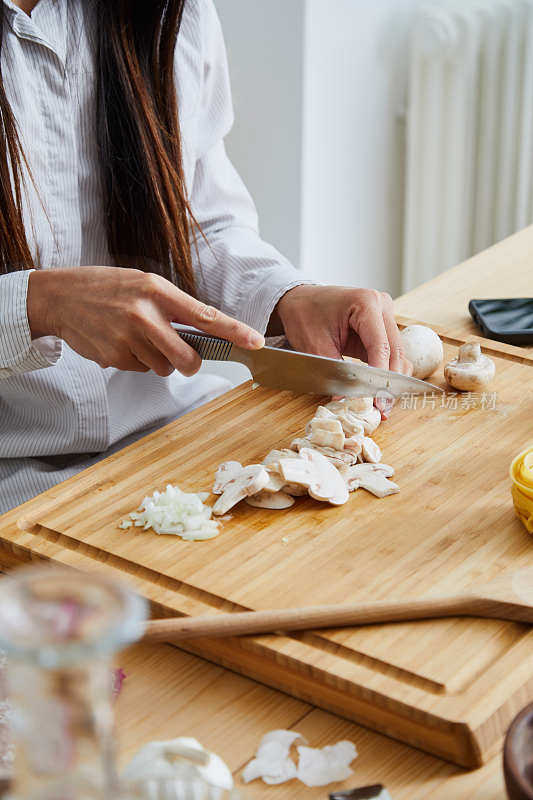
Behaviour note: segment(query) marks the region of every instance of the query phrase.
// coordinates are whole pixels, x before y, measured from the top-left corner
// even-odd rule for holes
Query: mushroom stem
[[[479,361],[481,357],[481,346],[477,343],[467,343],[462,346],[459,349],[457,361],[460,363],[474,363]]]

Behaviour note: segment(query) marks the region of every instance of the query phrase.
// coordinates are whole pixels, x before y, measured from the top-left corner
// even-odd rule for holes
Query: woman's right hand
[[[68,343],[73,350],[104,367],[115,367],[122,370],[145,372],[151,369],[160,376],[168,376],[175,369],[187,376],[195,374],[201,366],[201,360],[197,353],[183,341],[169,323],[175,322],[192,326],[205,332],[228,340],[245,349],[260,349],[264,343],[263,336],[246,325],[193,298],[162,277],[133,269],[95,266],[50,270],[36,270],[29,275],[27,310],[32,339],[53,334]]]

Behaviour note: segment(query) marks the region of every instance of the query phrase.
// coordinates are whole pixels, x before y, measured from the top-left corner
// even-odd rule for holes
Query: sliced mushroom
[[[308,494],[315,499],[341,505],[347,501],[349,492],[361,487],[381,497],[397,492],[398,486],[388,479],[395,470],[380,463],[381,450],[369,436],[380,424],[381,414],[373,404],[373,398],[347,398],[318,407],[315,416],[306,427],[306,436],[294,439],[290,449],[271,450],[261,463],[243,467],[239,462],[231,461],[221,464],[216,473],[213,491],[221,495],[213,508],[213,513],[218,516],[223,515],[244,498],[250,506],[262,508],[290,508],[294,503],[293,497]]]
[[[394,482],[389,480],[381,473],[377,472],[369,473],[359,479],[359,487],[364,489],[371,493],[377,497],[382,498],[399,492],[400,490],[399,486]]]
[[[277,470],[277,466],[281,458],[298,457],[293,450],[288,449],[284,449],[278,450],[274,450],[270,451],[264,459],[262,463],[264,466],[271,467]]]
[[[350,437],[355,435],[364,434],[364,424],[353,411],[348,408],[345,401],[333,401],[326,407],[319,407],[314,418],[325,418],[328,414],[330,419],[335,419],[340,422],[345,436]],[[311,427],[311,423],[307,423],[306,434],[309,434]],[[336,411],[330,410],[330,407]]]
[[[363,425],[363,431],[365,435],[369,435],[375,431],[381,422],[381,413],[373,404],[373,398],[360,398],[356,397],[338,401],[333,401],[325,407],[334,413],[341,423],[344,431],[347,436],[355,435]]]
[[[235,477],[241,472],[243,468],[241,463],[236,461],[228,461],[219,465],[215,475],[214,485],[211,491],[215,494],[222,494],[225,486],[231,479]]]
[[[319,446],[330,447],[336,450],[343,451],[345,442],[345,435],[340,421],[336,419],[314,418],[310,424],[310,433],[309,438],[312,443]]]
[[[226,513],[245,497],[256,494],[268,485],[271,478],[266,468],[262,465],[252,465],[242,468],[241,472],[226,483],[222,494],[216,502],[212,510],[214,515],[222,515]]]
[[[336,419],[336,414],[327,407],[325,406],[318,406],[318,407],[315,413],[315,418],[322,419]]]
[[[350,470],[352,467],[345,464],[336,464],[335,466],[341,476],[347,485],[349,480]],[[352,465],[355,466],[357,465]]]
[[[292,450],[286,448],[281,450],[273,450],[264,458],[263,463],[270,474],[282,475],[279,468],[279,462],[281,458],[299,458],[299,454]],[[296,485],[291,484],[287,484],[280,478],[282,484],[279,488],[286,493],[294,497],[299,496],[303,496],[307,494],[306,489]],[[270,482],[266,488],[270,489]]]
[[[341,505],[347,502],[348,498],[348,491],[345,483],[338,471],[322,454],[315,450],[308,449],[304,449],[299,453],[302,457],[315,464],[320,476],[319,484],[310,486],[308,491],[311,497],[320,501],[327,501],[335,505]]]
[[[359,463],[347,468],[347,470],[350,476],[355,478],[367,473],[378,472],[382,474],[386,477],[392,477],[394,474],[394,469],[392,466],[382,463]]]
[[[293,497],[298,497],[307,495],[307,489],[300,485],[292,483],[286,483],[283,487],[283,492]]]
[[[315,499],[329,502],[334,505],[342,505],[348,500],[348,490],[345,482],[340,474],[328,460],[317,451],[310,448],[303,448],[300,452],[300,459],[282,459],[279,464],[283,476],[287,482],[307,487],[309,494]]]
[[[351,452],[352,454],[357,455],[361,454],[364,437],[362,433],[345,438],[344,447],[345,451]]]
[[[381,450],[374,440],[365,436],[362,442],[362,452],[363,460],[370,463],[377,464],[381,462],[382,454]]]
[[[388,465],[366,463],[355,465],[344,472],[344,477],[349,491],[354,491],[359,488],[365,489],[378,497],[384,497],[391,494],[397,493],[399,489],[398,485],[387,479],[394,474],[394,469]]]
[[[291,448],[299,453],[304,448],[309,448],[315,450],[332,462],[334,465],[341,464],[351,465],[356,463],[357,458],[356,454],[346,450],[341,451],[337,451],[332,448],[316,445],[307,438],[303,437],[294,439],[291,444]]]
[[[308,489],[309,486],[318,479],[315,464],[300,454],[297,459],[282,459],[280,462],[280,471],[287,482],[295,485],[299,485]]]
[[[346,409],[345,400],[341,399],[342,400],[336,400],[330,401],[326,406],[320,407],[323,408],[336,416],[341,412]]]
[[[371,435],[379,426],[381,422],[381,414],[379,410],[373,406],[373,407],[365,411],[357,412],[356,417],[363,423],[364,433],[367,436]]]
[[[324,416],[319,416],[316,414],[306,425],[305,430],[305,435],[309,437],[312,431],[313,425],[316,427],[318,423],[322,422],[331,421],[335,422],[337,419],[336,415],[332,414],[326,417]]]
[[[256,494],[245,498],[245,501],[248,505],[259,508],[276,509],[276,510],[289,508],[295,504],[293,497],[283,491],[271,491],[264,489]]]
[[[307,423],[305,430],[306,435],[310,435],[312,428],[312,424],[317,420],[325,420],[334,421],[338,419],[337,415],[324,406],[318,406],[318,407],[312,420]]]
[[[490,358],[482,354],[479,343],[466,343],[459,348],[458,357],[446,365],[444,371],[445,378],[451,386],[461,391],[476,391],[485,387],[495,376],[495,364]]]
[[[364,413],[371,410],[374,406],[374,397],[353,397],[351,398],[346,398],[344,402],[347,410],[352,412],[358,414]]]
[[[347,437],[356,436],[363,436],[365,431],[365,427],[364,423],[355,412],[353,412],[347,409],[339,413],[338,418],[342,425],[344,432]]]
[[[421,379],[428,377],[436,370],[443,360],[443,348],[441,340],[435,331],[425,326],[415,324],[408,326],[401,332],[401,336],[405,358],[411,362],[413,367],[413,377]]]
[[[268,483],[265,485],[264,490],[272,492],[278,492],[283,488],[284,484],[284,480],[279,473],[278,468],[274,468],[273,466],[267,466],[266,469],[269,476]]]

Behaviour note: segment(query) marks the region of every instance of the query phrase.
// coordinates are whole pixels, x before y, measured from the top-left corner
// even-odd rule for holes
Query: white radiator
[[[439,0],[436,4],[426,3],[418,10],[411,39],[407,107],[407,148],[403,278],[403,291],[407,290],[533,222],[533,0]]]

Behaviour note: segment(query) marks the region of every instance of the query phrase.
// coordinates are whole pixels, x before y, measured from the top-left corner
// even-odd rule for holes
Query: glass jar
[[[139,637],[146,614],[146,603],[141,597],[99,575],[86,575],[67,568],[45,567],[27,567],[0,580],[0,648],[6,651],[8,659],[7,680],[15,745],[14,777],[9,797],[18,800],[115,800],[122,796],[115,768],[114,721],[112,706],[112,658],[115,652]]]

